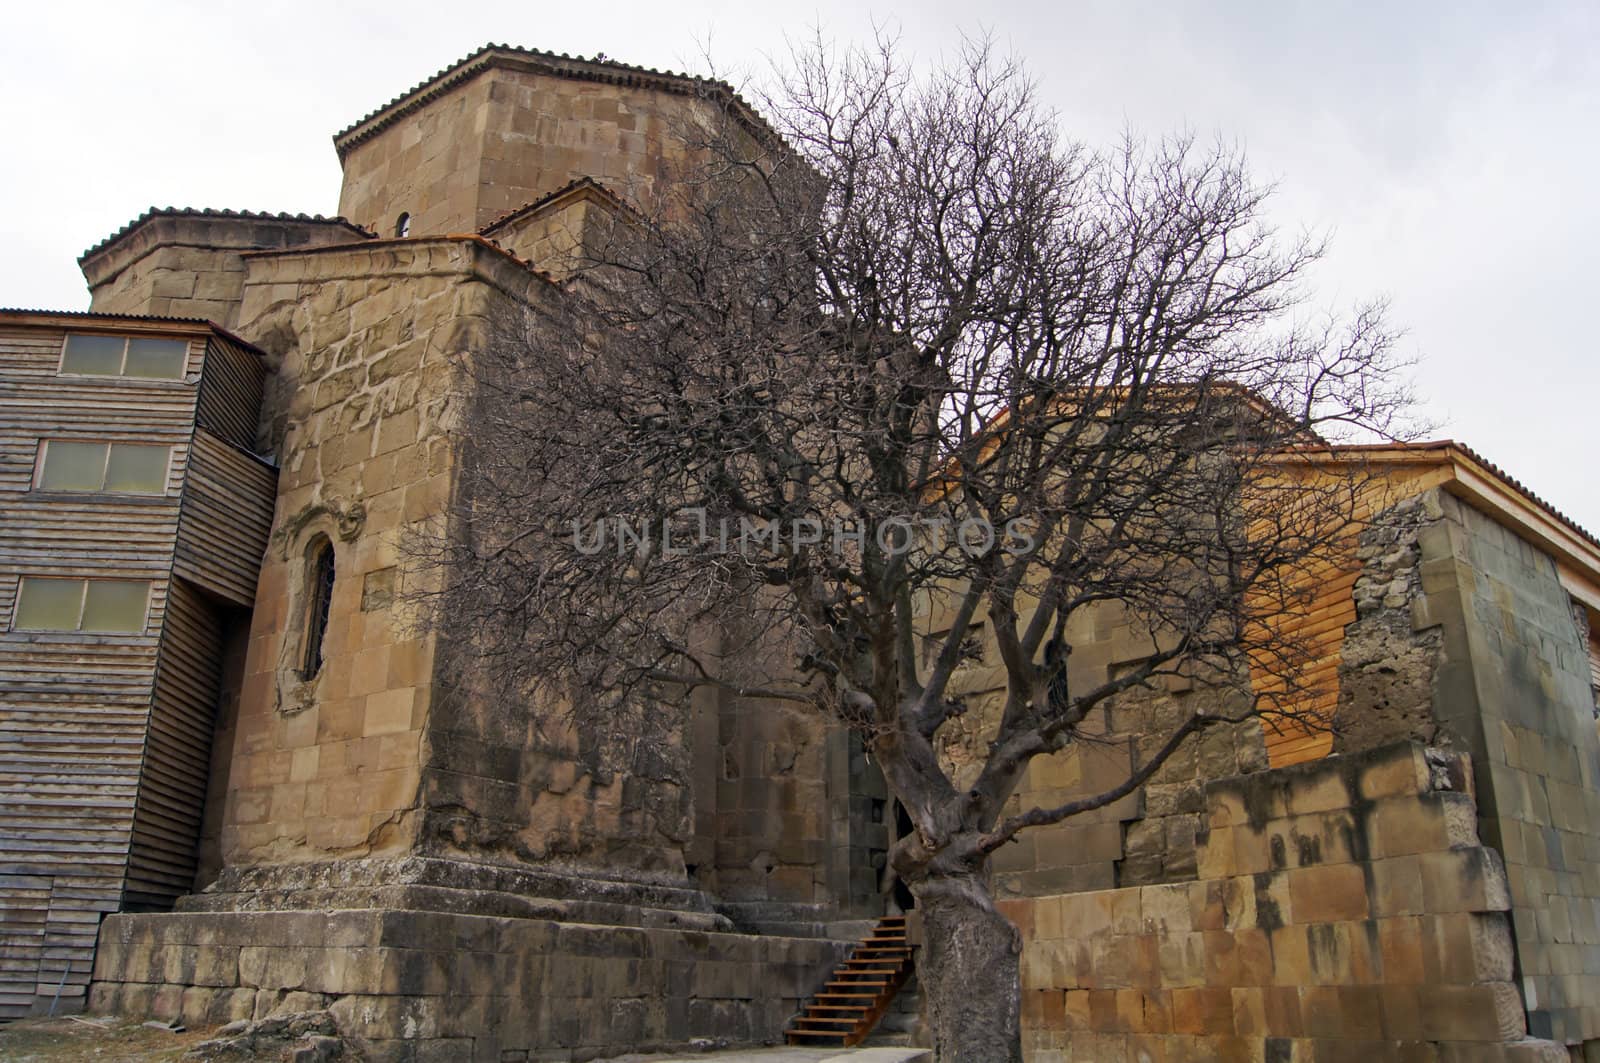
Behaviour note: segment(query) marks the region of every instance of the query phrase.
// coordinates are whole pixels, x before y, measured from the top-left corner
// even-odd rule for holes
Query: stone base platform
[[[111,915],[102,926],[90,1001],[90,1011],[181,1020],[192,1026],[326,1008],[375,1061],[503,1063],[508,1060],[582,1060],[640,1051],[673,1051],[708,1042],[735,1045],[777,1043],[785,1023],[850,946],[848,941],[758,936],[687,929],[626,927],[438,911],[347,909],[327,911],[204,911]]]
[[[174,913],[114,914],[101,925],[90,1010],[180,1020],[194,1027],[327,1009],[346,1036],[360,1040],[371,1059],[405,1061],[582,1060],[630,1052],[779,1042],[785,1024],[853,943],[845,938],[738,933],[703,892],[680,883],[605,878],[571,869],[519,867],[421,855],[229,869],[205,891],[181,899]]]
[[[603,877],[581,869],[532,868],[433,856],[382,857],[227,869],[205,891],[180,898],[175,908],[180,912],[394,909],[448,912],[599,924],[723,931],[735,930],[733,922],[718,912],[703,891],[684,884]]]

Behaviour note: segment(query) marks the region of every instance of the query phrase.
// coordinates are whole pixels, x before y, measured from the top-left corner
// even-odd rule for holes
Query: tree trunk
[[[926,933],[916,973],[932,1031],[937,1063],[1021,1063],[1020,1041],[1020,933],[995,906],[985,881],[975,874],[924,879],[911,884]]]

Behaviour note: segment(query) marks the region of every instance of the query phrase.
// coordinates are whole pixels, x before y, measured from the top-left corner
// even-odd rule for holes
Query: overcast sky
[[[699,73],[704,40],[723,74],[755,69],[814,24],[841,41],[869,37],[873,20],[895,27],[916,55],[934,58],[963,32],[986,27],[1027,62],[1070,135],[1104,145],[1125,126],[1154,134],[1182,127],[1239,141],[1258,175],[1279,182],[1278,222],[1332,233],[1333,250],[1317,278],[1321,298],[1336,305],[1385,294],[1419,364],[1415,381],[1440,434],[1468,443],[1589,529],[1600,531],[1596,398],[1600,395],[1593,321],[1600,309],[1592,257],[1600,236],[1600,5],[1593,0],[1542,3],[1136,2],[1021,2],[990,10],[948,0],[913,6],[728,2],[478,3],[124,3],[12,5],[0,18],[0,305],[83,310],[88,300],[75,257],[152,204],[333,214],[340,184],[331,134],[490,40]]]

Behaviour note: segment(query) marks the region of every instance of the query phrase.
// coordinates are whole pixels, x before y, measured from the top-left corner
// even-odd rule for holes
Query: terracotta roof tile
[[[197,217],[287,221],[344,226],[354,232],[367,237],[373,237],[377,234],[343,217],[281,212],[277,213],[227,209],[158,207],[151,206],[138,216],[98,243],[83,252],[77,259],[80,263],[109,246],[148,220],[159,217]]]

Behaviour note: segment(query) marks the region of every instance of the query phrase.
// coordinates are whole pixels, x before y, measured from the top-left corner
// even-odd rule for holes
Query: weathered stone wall
[[[1345,629],[1339,668],[1339,699],[1333,741],[1334,752],[1359,751],[1407,738],[1430,744],[1441,739],[1433,707],[1434,684],[1443,648],[1443,633],[1436,624],[1420,625],[1412,607],[1422,594],[1420,539],[1424,529],[1442,516],[1438,493],[1433,492],[1405,501],[1382,514],[1358,536],[1357,557],[1363,564],[1353,589],[1357,619]]]
[[[1193,879],[1204,781],[1266,769],[1267,761],[1260,725],[1252,720],[1236,726],[1215,728],[1180,748],[1141,791],[1058,825],[1027,832],[994,854],[992,865],[999,896],[1028,896]],[[1129,692],[1090,712],[1073,743],[1056,755],[1036,758],[1007,804],[1006,814],[1033,807],[1049,807],[1104,792],[1125,781],[1202,702],[1221,707],[1229,692],[1202,688],[1185,681],[1166,680],[1154,688]],[[940,752],[959,785],[976,776],[1004,703],[1005,672],[981,626],[972,634],[972,654],[953,678],[951,692],[966,699],[970,710],[939,733]],[[1070,683],[1075,690],[1106,682],[1116,668],[1148,655],[1150,642],[1112,603],[1079,613],[1068,629]]]
[[[480,275],[504,256],[475,243],[439,241],[250,257],[240,327],[273,355],[277,363],[261,435],[281,467],[274,533],[262,571],[238,714],[221,849],[229,866],[400,851],[414,843],[423,740],[432,694],[433,642],[405,624],[399,593],[421,574],[405,572],[400,549],[404,531],[442,514],[452,485],[453,356],[463,349],[489,288]],[[309,591],[308,548],[320,538],[332,543],[337,565],[321,670],[309,681],[299,677]]]
[[[404,116],[351,149],[345,157],[340,213],[391,236],[400,213],[410,214],[412,235],[474,232],[512,211],[585,176],[601,180],[623,194],[647,195],[681,150],[672,128],[708,105],[689,96],[664,93],[650,88],[580,80],[497,66]]]
[[[368,235],[340,220],[211,212],[175,212],[151,214],[82,259],[81,266],[91,292],[91,310],[98,312],[203,318],[233,330],[237,327],[246,274],[243,256],[247,251],[287,249],[356,242]]]
[[[1592,829],[1600,813],[1600,760],[1585,639],[1554,562],[1510,529],[1437,489],[1383,513],[1362,536],[1363,572],[1356,586],[1358,620],[1346,633],[1335,746],[1354,750],[1403,736],[1469,752],[1476,769],[1479,831],[1505,858],[1513,905],[1518,980],[1534,1034],[1577,1045],[1600,1036],[1600,844]]]
[[[822,904],[830,900],[827,873],[830,843],[848,839],[848,824],[835,824],[828,814],[829,754],[827,729],[818,718],[788,705],[728,696],[719,699],[716,791],[713,796],[714,822],[707,824],[714,843],[714,872],[705,879],[720,898],[753,913],[781,913],[783,906]]]
[[[194,1026],[325,1009],[373,1061],[460,1063],[588,1059],[640,1050],[686,1048],[694,1042],[773,1043],[822,975],[841,959],[850,943],[401,910],[343,910],[112,915],[102,927],[90,1010],[182,1021]]]
[[[1238,1060],[1242,1061],[1567,1060],[1564,1047],[1527,1038],[1513,975],[1508,890],[1500,859],[1477,839],[1468,760],[1409,743],[1207,785],[1196,881],[1002,902],[1022,931],[1025,1045],[1030,1060]]]
[[[1441,500],[1443,519],[1425,534],[1423,556],[1426,619],[1441,623],[1447,640],[1435,700],[1441,724],[1473,753],[1478,779],[1482,835],[1504,853],[1511,889],[1520,981],[1533,1033],[1569,1043],[1600,1040],[1600,835],[1600,742],[1596,736],[1586,650],[1553,561],[1505,528],[1447,496]]]

